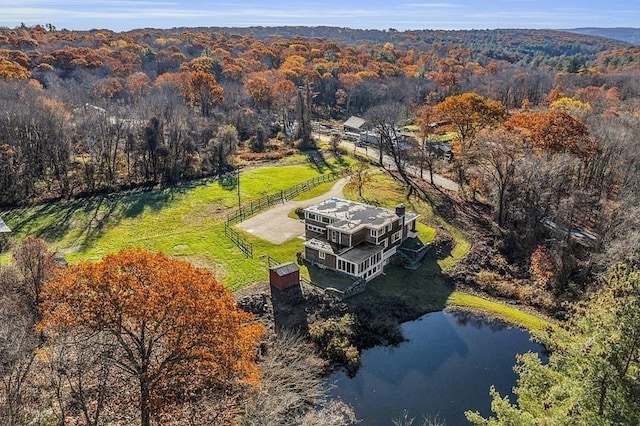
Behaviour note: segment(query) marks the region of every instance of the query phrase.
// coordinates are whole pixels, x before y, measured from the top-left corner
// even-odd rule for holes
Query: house
[[[320,267],[335,270],[368,281],[380,274],[396,253],[399,246],[408,238],[415,238],[417,234],[415,226],[418,215],[413,213],[407,213],[404,205],[398,205],[395,211],[339,198],[331,198],[304,210],[305,231],[304,256],[306,260]]]
[[[356,116],[352,116],[343,123],[343,131],[346,133],[358,135],[361,131],[365,130],[366,119],[361,118]]]

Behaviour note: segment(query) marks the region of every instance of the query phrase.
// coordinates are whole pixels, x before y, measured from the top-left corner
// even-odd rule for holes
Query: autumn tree
[[[65,269],[43,288],[43,318],[38,327],[55,343],[58,336],[65,332],[103,335],[106,342],[112,342],[111,351],[107,353],[116,368],[137,383],[137,398],[141,425],[148,426],[153,415],[161,410],[164,402],[186,398],[207,386],[223,386],[240,381],[255,383],[259,379],[255,361],[256,345],[262,333],[262,327],[254,322],[251,315],[238,310],[231,294],[216,281],[212,272],[194,267],[187,262],[173,260],[162,254],[148,252],[141,249],[127,249],[117,254],[109,255],[99,262],[80,263]],[[103,350],[99,345],[95,350]]]
[[[344,89],[346,96],[345,110],[345,114],[349,114],[351,102],[352,95],[354,90],[358,85],[362,83],[362,77],[356,73],[341,73],[338,78]]]
[[[13,61],[0,57],[0,79],[8,80],[19,79],[28,79],[31,75],[28,69],[21,65]]]
[[[202,71],[195,71],[188,74],[187,79],[187,83],[185,96],[191,105],[199,108],[202,115],[206,117],[210,116],[212,106],[222,102],[224,91],[217,83],[213,75]]]
[[[581,158],[586,158],[594,154],[598,147],[589,137],[588,131],[584,123],[562,110],[551,110],[549,111],[533,111],[516,114],[509,118],[505,124],[509,128],[519,128],[527,131],[537,152],[541,155],[568,153]]]
[[[499,102],[485,98],[475,93],[465,93],[460,95],[450,96],[435,106],[436,111],[442,119],[451,123],[458,133],[458,144],[455,150],[455,165],[460,187],[464,188],[465,178],[465,170],[468,153],[473,144],[473,139],[477,132],[481,129],[499,124],[506,118],[506,112],[504,106]]]
[[[543,288],[547,288],[554,277],[555,273],[555,267],[551,258],[545,246],[540,245],[532,252],[530,259],[530,267],[531,273],[537,284]]]

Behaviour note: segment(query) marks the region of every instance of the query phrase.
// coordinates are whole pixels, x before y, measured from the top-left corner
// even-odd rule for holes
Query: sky
[[[582,27],[640,27],[640,0],[452,0],[448,1],[408,0],[352,0],[348,1],[324,0],[278,0],[260,1],[256,0],[190,1],[110,0],[0,0],[0,26],[12,28],[20,25],[53,24],[56,28],[73,30],[106,29],[118,31],[149,27],[158,28],[226,26],[231,27],[295,25],[312,26],[321,25],[368,29],[470,29],[525,28],[568,29]]]

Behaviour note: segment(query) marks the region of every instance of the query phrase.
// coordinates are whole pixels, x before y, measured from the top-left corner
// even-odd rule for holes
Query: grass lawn
[[[481,297],[458,291],[454,291],[447,299],[447,305],[485,312],[525,328],[530,331],[533,335],[538,335],[546,329],[555,327],[555,324],[538,316],[520,310],[511,306],[489,300]]]
[[[335,181],[330,181],[322,183],[315,187],[301,194],[294,198],[295,201],[303,201],[317,197],[322,195],[330,190],[335,183]]]
[[[224,222],[227,212],[237,205],[237,182],[233,177],[225,180],[210,179],[193,182],[169,189],[153,191],[135,191],[93,198],[4,211],[1,216],[13,230],[12,237],[16,239],[32,236],[44,238],[53,249],[62,253],[69,262],[96,260],[125,247],[140,246],[192,261],[196,264],[214,269],[222,281],[232,290],[252,282],[264,280],[266,276],[265,263],[259,259],[246,259],[235,245],[224,236]],[[279,165],[255,168],[242,173],[240,179],[240,192],[242,203],[283,189],[323,174],[311,165]],[[256,247],[256,255],[268,253],[277,259],[295,259],[295,253],[301,249],[301,242],[294,241],[277,247],[263,242]],[[331,172],[331,168],[325,168],[322,172]]]

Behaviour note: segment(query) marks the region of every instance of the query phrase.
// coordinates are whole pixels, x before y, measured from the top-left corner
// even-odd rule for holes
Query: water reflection
[[[455,319],[457,324],[461,326],[472,326],[478,329],[485,327],[489,327],[493,331],[499,331],[508,326],[501,321],[491,320],[469,311],[457,310],[449,312]]]
[[[489,386],[493,383],[502,394],[509,394],[517,378],[513,370],[516,354],[531,351],[542,353],[542,347],[530,341],[528,333],[464,312],[447,313],[439,312],[426,315],[417,320],[402,325],[402,330],[407,341],[395,347],[378,347],[367,350],[362,354],[362,365],[357,374],[352,378],[341,372],[333,374],[327,381],[336,385],[331,393],[353,406],[359,419],[366,425],[389,425],[394,418],[399,418],[406,409],[411,417],[437,417],[450,425],[466,424],[463,412],[468,409],[477,410],[486,415],[490,412]]]

